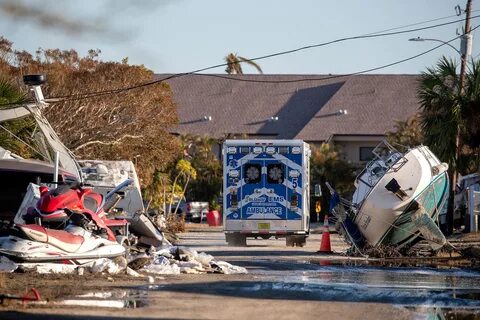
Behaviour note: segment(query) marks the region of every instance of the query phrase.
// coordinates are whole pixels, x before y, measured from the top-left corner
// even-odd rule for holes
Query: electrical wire
[[[199,73],[205,71],[221,67],[225,67],[229,63],[222,63],[188,72],[173,74],[163,78],[139,84],[133,86],[86,93],[53,97],[44,100],[47,102],[53,103],[71,101],[84,99],[120,93],[153,85],[168,80],[175,78]],[[305,46],[294,49],[256,57],[248,60],[255,61],[295,53],[301,51],[324,46],[345,41],[396,35],[430,29],[448,25],[464,21],[464,19],[460,19],[439,24],[417,28],[400,31],[381,33],[373,33],[365,35],[356,36],[341,38],[317,44]],[[278,82],[294,82],[331,79],[333,77],[342,77],[365,73],[381,69],[411,60],[428,53],[444,45],[444,44],[438,46],[417,55],[389,64],[374,68],[353,73],[346,75],[341,75],[329,77],[325,77],[320,79],[300,79],[288,81],[275,81]],[[271,81],[251,80],[234,78],[226,76],[215,75],[210,76],[221,77],[232,80],[241,81],[271,83],[276,83]],[[15,105],[16,104],[0,104],[0,106]],[[480,14],[470,18],[472,19],[480,17]],[[458,39],[461,35],[453,39],[448,42]]]
[[[175,78],[198,73],[217,68],[227,66],[229,63],[222,63],[188,72],[175,74],[159,79],[136,85],[129,87],[114,89],[100,91],[74,95],[53,97],[45,100],[51,102],[60,102],[76,100],[113,94],[140,88],[152,85]],[[266,55],[256,57],[248,60],[255,61],[293,53],[314,48],[325,46],[336,43],[352,40],[382,37],[414,32],[448,25],[464,21],[464,19],[460,19],[435,25],[399,31],[356,36],[342,38],[317,44],[305,46],[298,48]],[[400,63],[413,59],[436,49],[438,47],[411,58],[402,60]],[[393,65],[398,63],[394,63],[377,68],[373,68],[363,72],[369,72]],[[480,15],[477,15],[470,18],[472,19],[480,17]],[[456,38],[451,40],[452,41],[458,38],[457,36]]]
[[[446,16],[444,17],[427,20],[420,22],[409,24],[401,26],[374,32],[366,34],[367,35],[372,35],[380,33],[392,31],[414,26],[432,22],[443,20],[450,18],[456,17],[459,16],[455,14],[455,15]],[[480,10],[473,10],[472,13],[477,12],[479,12]]]
[[[250,79],[238,78],[233,76],[213,74],[193,74],[191,75],[199,76],[220,78],[235,81],[245,82],[262,83],[291,83],[311,81],[323,81],[332,79],[348,77],[358,75],[375,71],[399,64],[412,60],[429,53],[463,36],[464,35],[460,35],[430,49],[410,57],[390,63],[380,66],[351,73],[347,74],[341,75],[326,76],[317,78],[307,78],[284,80],[272,80]],[[480,25],[470,30],[472,31],[480,27]]]

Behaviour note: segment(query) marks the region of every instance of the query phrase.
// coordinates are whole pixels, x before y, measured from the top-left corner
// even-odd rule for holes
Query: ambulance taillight
[[[230,200],[231,208],[233,209],[237,209],[238,207],[238,198],[237,189],[235,188],[231,188],[230,191]]]
[[[292,194],[290,200],[290,209],[292,210],[296,210],[298,206],[298,196],[296,194]]]

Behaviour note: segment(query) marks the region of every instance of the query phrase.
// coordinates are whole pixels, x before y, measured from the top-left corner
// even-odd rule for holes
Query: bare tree
[[[165,83],[143,86],[130,90],[120,89],[152,81],[154,73],[143,66],[133,66],[126,63],[104,62],[98,59],[99,50],[91,50],[86,57],[82,57],[74,50],[63,51],[58,49],[48,50],[38,50],[35,57],[24,51],[20,52],[12,50],[8,45],[4,45],[0,57],[5,56],[0,62],[0,73],[8,75],[19,80],[24,73],[42,73],[47,75],[48,82],[45,88],[45,97],[57,97],[60,102],[52,103],[50,108],[45,110],[46,116],[66,146],[72,150],[80,158],[92,158],[112,160],[132,159],[139,154],[137,163],[143,185],[149,184],[155,170],[164,167],[169,162],[174,160],[180,152],[179,142],[167,132],[168,128],[178,121],[176,110],[169,85]]]

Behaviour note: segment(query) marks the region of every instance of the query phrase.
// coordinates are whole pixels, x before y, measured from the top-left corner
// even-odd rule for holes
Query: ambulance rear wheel
[[[286,238],[286,246],[289,247],[294,247],[294,243],[293,238],[294,237],[288,236]]]
[[[225,234],[226,238],[226,243],[227,241],[228,246],[238,246],[243,247],[247,246],[246,240],[246,236],[241,234]]]

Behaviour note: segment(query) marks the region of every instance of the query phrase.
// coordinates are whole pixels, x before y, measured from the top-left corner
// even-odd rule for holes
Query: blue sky
[[[118,61],[127,56],[130,63],[143,64],[157,73],[170,73],[185,72],[221,63],[224,56],[230,52],[249,58],[350,36],[360,35],[432,19],[455,15],[455,5],[465,6],[466,1],[448,0],[371,0],[367,1],[353,0],[336,1],[308,0],[287,1],[279,0],[246,0],[237,2],[221,0],[155,0],[133,1],[124,0],[40,1],[22,1],[34,7],[41,5],[53,14],[88,26],[80,33],[67,33],[58,28],[44,28],[26,19],[10,18],[0,11],[0,34],[13,42],[16,49],[33,52],[39,47],[46,48],[75,49],[82,55],[92,48],[102,49],[101,59]],[[409,57],[436,46],[436,42],[408,42],[409,38],[420,36],[448,41],[456,36],[456,29],[461,30],[463,22],[447,26],[406,34],[372,39],[354,40],[261,61],[258,62],[266,74],[344,74],[379,66]],[[417,59],[376,72],[379,73],[418,73],[433,65],[442,55],[458,58],[456,52],[447,45],[437,50]],[[480,32],[475,31],[473,45],[473,56],[480,54]],[[457,20],[457,16],[425,25]],[[479,0],[473,0],[473,10],[480,9]],[[254,68],[244,67],[245,73],[255,73]],[[223,67],[208,72],[224,73]],[[474,28],[480,21],[478,17],[472,21]],[[451,44],[458,48],[460,44],[458,40]]]

